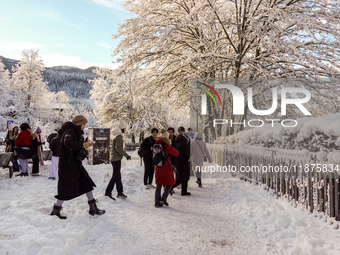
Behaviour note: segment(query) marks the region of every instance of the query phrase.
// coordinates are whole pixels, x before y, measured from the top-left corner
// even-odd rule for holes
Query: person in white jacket
[[[201,172],[200,170],[203,165],[203,164],[205,157],[206,157],[210,164],[211,162],[212,164],[212,159],[207,148],[205,143],[203,140],[203,136],[200,132],[196,132],[194,138],[191,142],[190,151],[190,158],[193,169],[193,170],[196,174],[197,181],[196,182],[198,185],[198,187],[202,188],[201,176]],[[197,166],[197,170],[196,172],[196,168]]]

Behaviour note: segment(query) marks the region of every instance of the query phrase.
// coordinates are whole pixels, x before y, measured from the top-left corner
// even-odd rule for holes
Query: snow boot
[[[20,176],[20,177],[24,176],[28,176],[28,173],[21,172],[21,173],[16,175],[16,177]]]
[[[105,210],[101,210],[97,208],[96,201],[95,199],[88,201],[89,207],[90,207],[89,212],[89,214],[93,216],[97,214],[98,215],[103,215],[105,212]]]
[[[50,215],[55,215],[60,219],[65,219],[67,218],[66,216],[62,216],[61,217],[60,212],[62,208],[62,206],[58,206],[54,205],[53,209]]]
[[[202,188],[202,185],[201,178],[197,178],[196,184],[197,183],[199,188]]]
[[[180,196],[190,196],[192,194],[189,192],[185,192],[180,194],[182,195]]]

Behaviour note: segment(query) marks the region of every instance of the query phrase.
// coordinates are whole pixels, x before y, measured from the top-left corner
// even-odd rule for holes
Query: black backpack
[[[166,159],[167,159],[165,153],[165,147],[164,149],[165,144],[163,143],[156,143],[153,147],[153,165],[160,167],[163,167],[163,165]]]
[[[140,146],[137,152],[140,158],[144,157],[143,156],[143,152],[141,147]]]

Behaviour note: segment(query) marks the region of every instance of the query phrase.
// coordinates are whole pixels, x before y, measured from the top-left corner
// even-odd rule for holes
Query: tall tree
[[[194,78],[209,78],[213,79],[230,78],[244,78],[251,80],[258,78],[299,78],[307,80],[303,86],[317,95],[317,101],[321,104],[320,96],[334,102],[337,86],[325,86],[321,84],[316,85],[319,77],[339,77],[340,33],[338,28],[340,13],[339,2],[324,0],[182,0],[168,1],[126,0],[125,5],[128,10],[134,13],[136,17],[126,20],[120,27],[114,38],[122,38],[114,53],[119,57],[118,61],[122,64],[119,70],[126,72],[143,67],[152,67],[154,70],[148,80],[151,91],[162,91],[168,93],[177,93],[178,106],[188,103],[190,80]],[[264,86],[255,82],[254,97],[261,101],[265,90],[271,89],[270,85]],[[231,116],[232,102],[230,98],[224,104],[228,110],[224,112],[225,116]],[[245,115],[233,120],[241,122],[247,117]],[[249,84],[237,84],[243,91]],[[227,132],[234,133],[235,129]],[[215,132],[211,126],[211,133]]]

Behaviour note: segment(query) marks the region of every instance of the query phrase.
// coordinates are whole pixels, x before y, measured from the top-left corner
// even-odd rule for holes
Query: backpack
[[[163,167],[163,165],[166,159],[167,159],[165,154],[165,150],[164,148],[165,144],[163,143],[156,143],[153,147],[153,165],[160,167]]]
[[[140,158],[144,157],[143,156],[143,152],[141,146],[140,146],[137,152]]]

